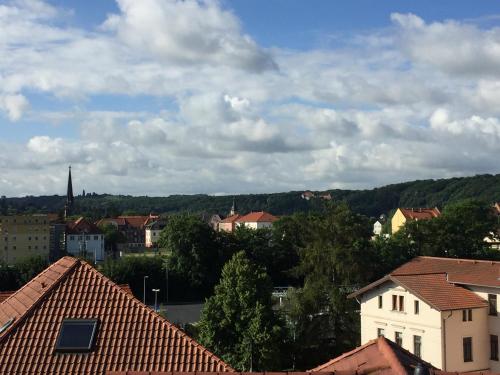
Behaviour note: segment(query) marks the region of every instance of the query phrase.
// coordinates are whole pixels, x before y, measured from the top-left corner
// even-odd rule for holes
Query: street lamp
[[[155,308],[155,312],[158,312],[157,303],[157,298],[158,292],[161,290],[159,289],[152,289],[152,290],[155,294],[155,302],[154,306]]]
[[[146,279],[150,277],[148,276],[144,276],[143,281],[143,303],[146,304]]]

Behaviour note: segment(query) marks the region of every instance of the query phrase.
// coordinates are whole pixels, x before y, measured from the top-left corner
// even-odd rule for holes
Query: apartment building
[[[500,262],[428,257],[417,257],[384,277],[350,295],[351,298],[356,298],[361,306],[361,340],[362,344],[383,335],[436,367],[446,371],[458,371],[463,372],[488,370],[500,373],[498,338],[500,334],[500,322],[497,310],[497,300],[500,293]]]
[[[24,258],[32,256],[41,256],[48,257],[50,246],[50,229],[48,216],[39,214],[41,215],[18,215],[0,216],[0,259],[8,264],[12,264]]]
[[[96,262],[103,261],[105,256],[104,249],[105,242],[103,233],[96,225],[81,217],[75,221],[71,221],[66,224],[66,251],[70,254],[77,256],[86,256],[92,259]]]

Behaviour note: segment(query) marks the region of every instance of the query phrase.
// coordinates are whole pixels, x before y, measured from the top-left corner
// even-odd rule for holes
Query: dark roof
[[[82,233],[91,234],[102,234],[102,231],[93,223],[81,217],[75,221],[71,221],[66,224],[66,229],[67,233],[72,234],[84,234]]]
[[[108,279],[87,263],[76,258],[64,257],[52,265],[0,304],[0,327],[13,319],[13,323],[0,335],[0,374],[103,374],[109,371],[123,371],[127,370],[142,371],[232,371],[232,368],[162,317],[136,299],[128,292]],[[95,349],[87,354],[54,354],[56,341],[63,320],[68,318],[85,319],[98,319],[99,325]]]
[[[378,339],[372,340],[363,345],[311,370],[313,372],[323,371],[332,372],[339,374],[370,374],[403,375],[412,374],[414,369],[418,363],[421,363],[430,369],[434,367],[393,342],[383,337],[379,337]]]

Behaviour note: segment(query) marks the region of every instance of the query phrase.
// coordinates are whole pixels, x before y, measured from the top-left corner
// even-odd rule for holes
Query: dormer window
[[[61,325],[60,331],[58,336],[55,351],[63,353],[80,353],[92,351],[94,346],[97,333],[98,319],[64,319]]]

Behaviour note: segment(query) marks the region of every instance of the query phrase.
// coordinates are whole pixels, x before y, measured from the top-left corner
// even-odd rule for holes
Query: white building
[[[374,224],[373,227],[373,234],[377,236],[381,235],[382,231],[382,224],[381,222],[377,220]]]
[[[77,256],[85,256],[96,261],[96,262],[104,260],[104,235],[100,229],[97,226],[81,217],[77,220],[72,222],[68,222],[66,226],[66,249],[67,253]]]
[[[145,247],[147,248],[151,248],[157,245],[159,239],[162,231],[165,228],[166,224],[164,221],[158,220],[156,221],[155,221],[145,225]]]
[[[458,371],[462,372],[490,370],[494,372],[500,372],[498,341],[500,334],[500,322],[497,312],[497,299],[500,292],[500,262],[428,257],[418,257],[398,268],[388,275],[352,294],[361,304],[361,343],[363,344],[382,335],[396,342],[406,349],[445,371]]]
[[[248,228],[255,229],[267,228],[271,228],[274,222],[278,220],[278,218],[269,213],[262,211],[258,212],[252,212],[244,216],[239,217],[236,221],[236,226],[244,226]]]

